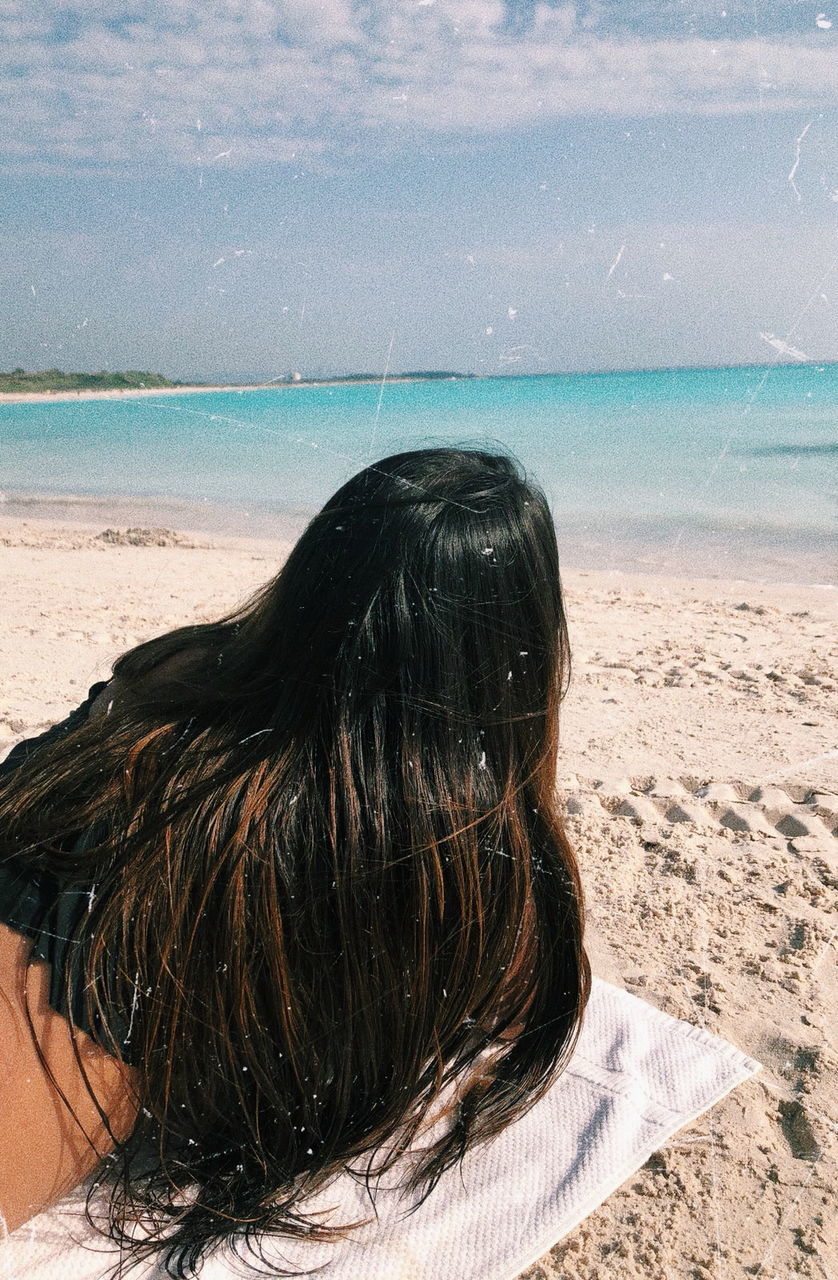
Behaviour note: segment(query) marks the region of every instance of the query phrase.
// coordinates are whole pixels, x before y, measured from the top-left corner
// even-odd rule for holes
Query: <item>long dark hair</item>
[[[580,879],[555,796],[559,706],[570,671],[554,526],[546,499],[506,455],[441,447],[391,456],[351,478],[312,520],[277,576],[236,612],[215,623],[185,627],[132,649],[113,666],[120,695],[108,715],[30,758],[0,789],[0,848],[67,881],[96,885],[95,903],[83,926],[88,1016],[138,1068],[136,1124],[110,1158],[110,1230],[141,1257],[155,1250],[174,1277],[191,1274],[214,1244],[231,1240],[257,1248],[262,1232],[323,1236],[324,1228],[306,1218],[305,1200],[344,1168],[358,1169],[384,1148],[392,1161],[409,1150],[445,1098],[446,1125],[411,1164],[410,1188],[424,1192],[475,1143],[497,1133],[544,1093],[572,1049],[589,991]],[[144,1244],[131,1237],[134,1214],[154,1228]],[[131,1009],[129,1047],[115,1033]]]

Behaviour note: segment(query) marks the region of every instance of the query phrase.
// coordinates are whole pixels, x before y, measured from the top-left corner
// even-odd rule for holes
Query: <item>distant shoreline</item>
[[[71,391],[73,390],[26,392],[0,392],[0,403],[31,403],[73,402],[83,400],[104,400],[195,393],[204,391],[217,392],[240,389],[221,386],[185,386],[183,387],[137,388],[105,388]]]
[[[95,400],[111,400],[141,397],[174,396],[183,394],[218,393],[242,393],[266,390],[289,390],[306,388],[345,387],[365,385],[379,385],[385,380],[381,377],[364,378],[342,378],[317,380],[281,381],[243,385],[205,385],[199,384],[154,388],[101,388],[97,389],[26,392],[0,392],[0,404],[7,403],[33,404]],[[386,377],[386,384],[455,381],[475,381],[478,375],[453,375],[449,378],[393,375]]]
[[[344,387],[404,383],[507,380],[535,378],[570,378],[731,371],[762,371],[790,367],[819,367],[838,364],[829,360],[808,360],[804,366],[801,362],[779,360],[765,363],[743,363],[731,365],[692,365],[645,368],[545,371],[523,374],[510,372],[431,374],[414,373],[361,376],[341,376],[294,380],[279,379],[251,384],[189,384],[152,388],[148,387],[104,388],[15,392],[0,392],[0,405],[7,403],[33,404],[55,402],[66,402],[207,393],[242,393],[266,390],[289,390],[305,388]]]

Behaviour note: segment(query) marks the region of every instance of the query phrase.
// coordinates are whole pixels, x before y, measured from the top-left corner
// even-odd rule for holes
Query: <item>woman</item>
[[[65,724],[14,750],[0,778],[0,864],[7,1006],[40,1046],[40,1092],[32,1103],[20,1082],[2,1085],[23,1123],[43,1128],[41,1160],[19,1161],[7,1135],[0,1203],[12,1227],[94,1169],[110,1192],[110,1231],[141,1256],[155,1252],[173,1275],[189,1275],[222,1240],[255,1246],[264,1231],[321,1236],[325,1229],[306,1218],[306,1199],[345,1167],[383,1169],[413,1147],[409,1186],[425,1193],[472,1146],[502,1129],[545,1091],[572,1049],[589,990],[579,879],[554,796],[559,704],[568,678],[569,654],[553,522],[544,497],[507,457],[461,449],[430,449],[391,456],[350,479],[311,522],[278,575],[238,611],[217,623],[186,627],[138,646],[115,662],[114,673]]]

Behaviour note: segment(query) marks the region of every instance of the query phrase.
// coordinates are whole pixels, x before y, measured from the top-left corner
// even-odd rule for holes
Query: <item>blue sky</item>
[[[572,4],[485,0],[208,0],[204,3],[96,0],[74,5],[12,0],[0,16],[0,319],[6,336],[2,367],[151,368],[178,378],[271,378],[297,368],[308,374],[383,369],[392,342],[391,369],[448,368],[497,373],[838,358],[838,7],[791,3],[617,0]]]

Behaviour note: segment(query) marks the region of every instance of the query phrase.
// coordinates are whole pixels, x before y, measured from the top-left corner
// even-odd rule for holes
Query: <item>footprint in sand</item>
[[[560,789],[566,794],[566,812],[583,817],[621,816],[642,824],[689,824],[698,828],[730,831],[785,840],[796,853],[838,852],[838,795],[802,786],[755,785],[739,781],[699,783],[694,777],[625,777],[592,780],[574,776],[560,779]]]

